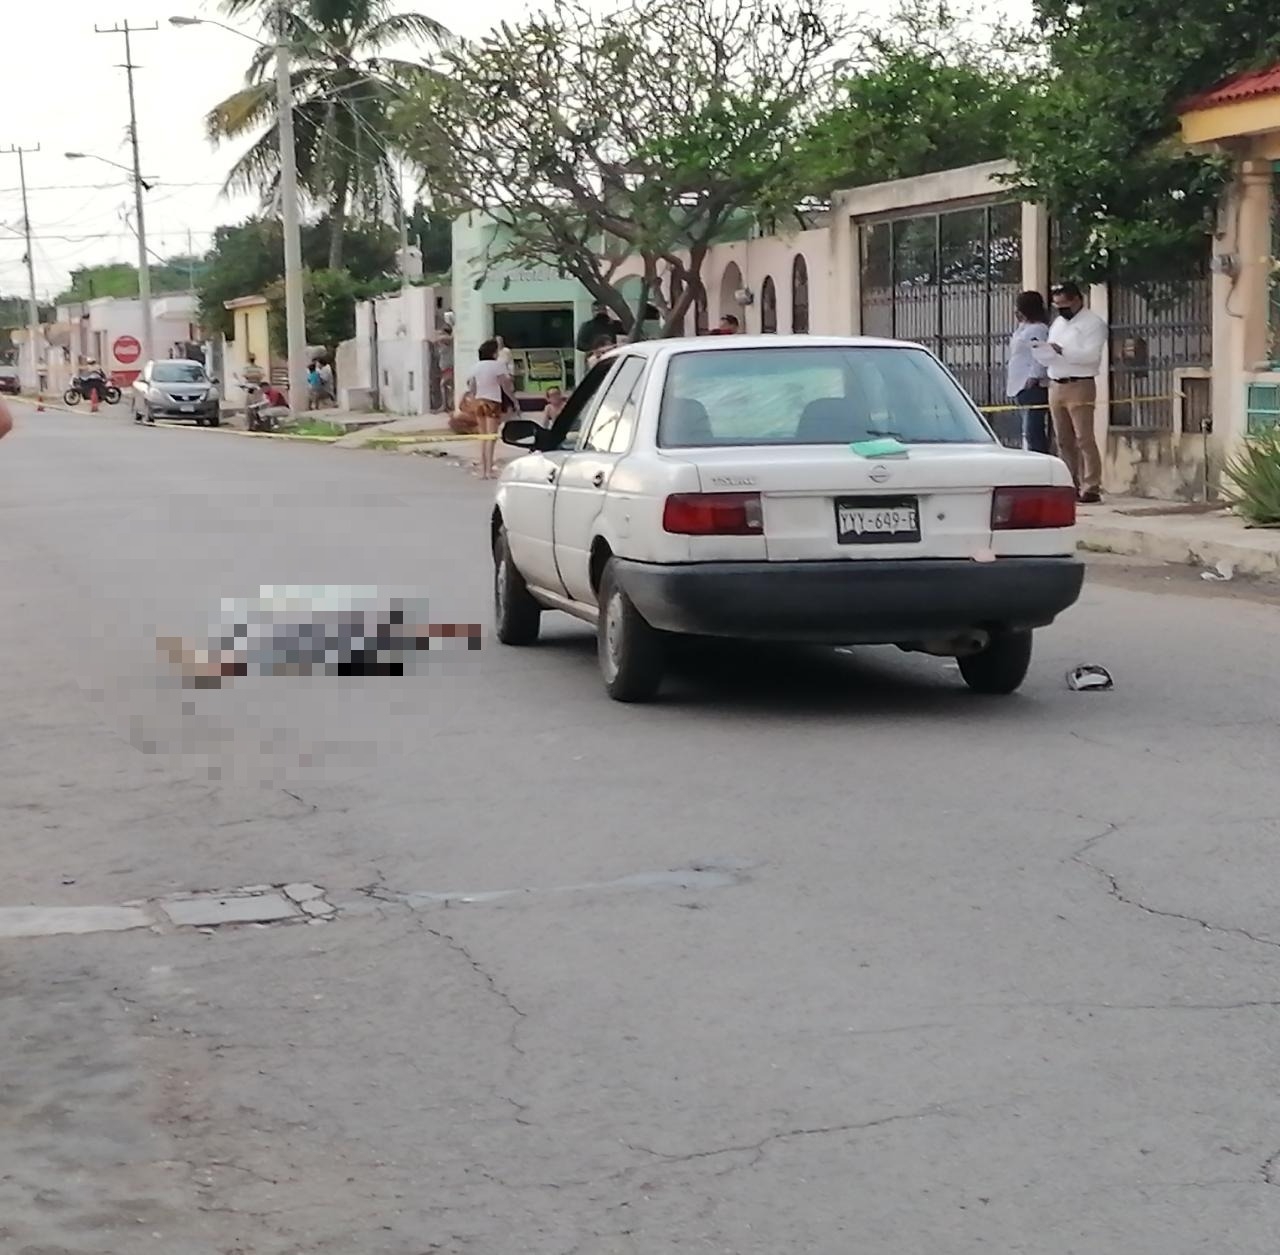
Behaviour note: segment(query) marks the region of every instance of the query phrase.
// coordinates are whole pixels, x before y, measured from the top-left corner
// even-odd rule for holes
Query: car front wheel
[[[642,617],[618,581],[615,563],[611,558],[603,571],[599,591],[598,658],[606,689],[612,699],[622,702],[645,702],[655,697],[662,681],[665,668],[665,644],[663,636]]]
[[[994,634],[987,645],[981,652],[957,658],[961,675],[970,689],[980,694],[999,695],[1012,694],[1020,687],[1028,671],[1032,653],[1032,631],[1006,631]]]
[[[519,646],[532,644],[538,639],[542,609],[529,591],[526,582],[512,559],[505,529],[499,529],[494,551],[494,609],[496,634],[501,644]]]

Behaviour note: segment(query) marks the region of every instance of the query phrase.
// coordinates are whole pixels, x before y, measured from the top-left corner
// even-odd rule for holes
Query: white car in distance
[[[648,701],[659,690],[670,635],[842,644],[883,644],[957,659],[963,679],[977,692],[1007,694],[1019,688],[1029,667],[1033,630],[1047,625],[1079,597],[1084,570],[1075,553],[1076,494],[1067,468],[1058,458],[1003,448],[948,370],[918,344],[862,338],[764,336],[653,341],[620,347],[589,370],[550,429],[520,418],[503,425],[502,440],[527,452],[502,470],[491,522],[497,636],[508,646],[534,643],[544,610],[562,611],[597,627],[600,668],[609,696],[621,701]]]

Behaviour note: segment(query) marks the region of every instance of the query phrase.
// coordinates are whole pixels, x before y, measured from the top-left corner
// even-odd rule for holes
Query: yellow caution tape
[[[1185,399],[1184,393],[1175,394],[1131,397],[1125,398],[1113,398],[1108,401],[1108,407],[1170,401],[1180,401]],[[1021,412],[1029,408],[1047,408],[1047,403],[1043,405],[1022,405],[978,406],[979,411],[984,414],[1010,412]]]

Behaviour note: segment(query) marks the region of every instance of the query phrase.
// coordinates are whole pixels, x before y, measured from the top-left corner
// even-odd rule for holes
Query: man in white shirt
[[[1102,318],[1085,308],[1081,289],[1074,283],[1062,283],[1052,289],[1052,300],[1056,316],[1048,335],[1049,406],[1060,455],[1070,468],[1082,504],[1101,501],[1101,458],[1094,430],[1097,379],[1108,338],[1108,327]]]

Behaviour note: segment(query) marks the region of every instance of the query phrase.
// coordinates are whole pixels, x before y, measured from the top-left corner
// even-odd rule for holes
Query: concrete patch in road
[[[144,908],[132,906],[65,906],[59,907],[19,906],[0,908],[0,940],[129,930],[152,927],[153,919]]]
[[[510,899],[575,893],[666,889],[701,890],[732,887],[745,882],[749,864],[733,862],[714,864],[701,863],[685,868],[639,873],[609,881],[591,882],[558,886],[472,891],[396,891],[374,886],[363,891],[376,900],[404,905],[416,909],[437,905],[482,905]]]
[[[316,923],[335,918],[338,908],[326,899],[326,890],[313,884],[293,883],[283,886],[257,885],[220,892],[195,892],[178,894],[155,900],[130,902],[120,905],[0,907],[0,940],[148,929],[162,933],[172,927],[212,929],[228,925],[258,925]]]
[[[301,917],[298,906],[283,894],[274,892],[242,894],[205,894],[161,900],[158,905],[163,914],[174,924],[181,927],[216,927],[229,924],[260,923],[274,923]]]

